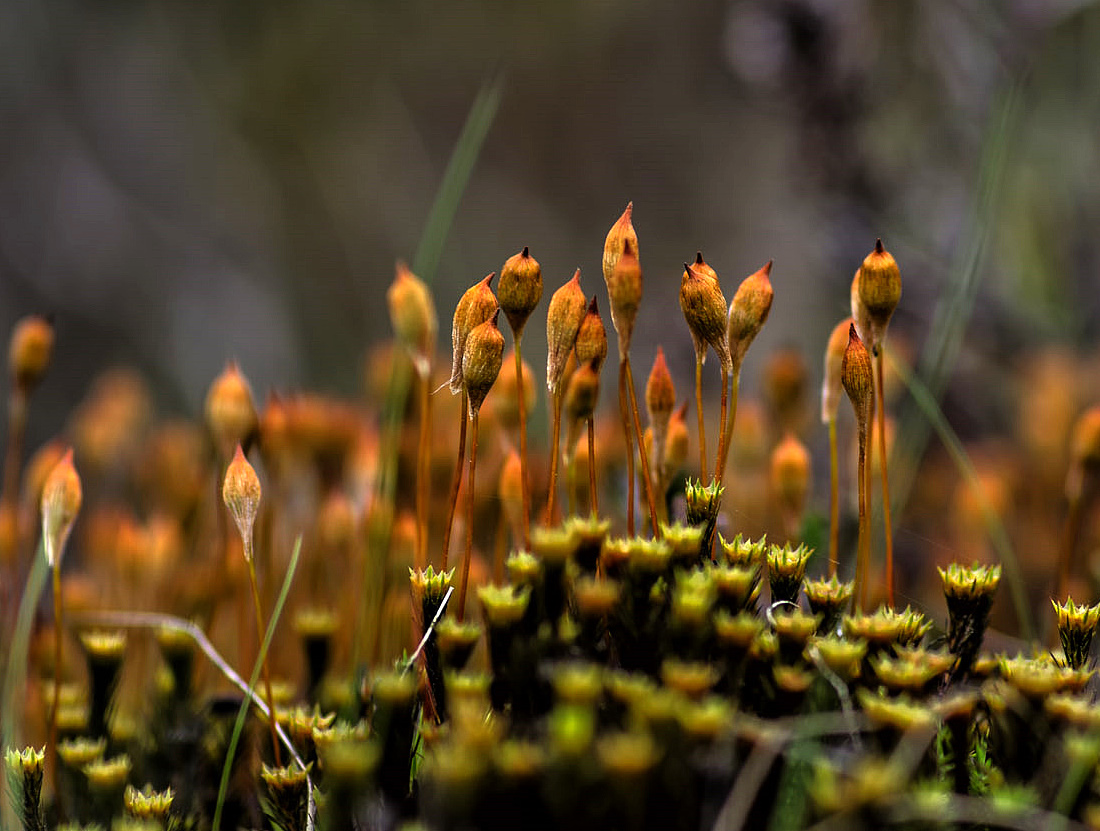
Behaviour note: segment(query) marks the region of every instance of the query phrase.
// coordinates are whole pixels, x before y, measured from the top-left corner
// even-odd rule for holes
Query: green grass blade
[[[498,76],[487,81],[482,87],[472,105],[443,176],[419,242],[413,264],[413,271],[429,286],[433,282],[447,237],[484,142],[498,110],[503,87],[503,79]],[[411,381],[408,366],[399,362],[391,377],[383,409],[383,424],[380,467],[376,497],[384,503],[392,503],[397,487],[397,458],[401,420]],[[353,655],[362,660],[361,625],[354,636]],[[368,578],[364,572],[362,588],[367,589]]]
[[[1026,640],[1035,638],[1035,629],[1026,595],[1026,589],[1016,555],[1005,527],[987,500],[976,471],[962,443],[951,427],[938,405],[935,397],[924,383],[899,362],[894,360],[888,349],[885,354],[893,370],[906,387],[920,411],[946,448],[954,463],[977,499],[986,530],[1001,562],[1012,599],[1021,633]]]
[[[498,76],[486,82],[480,90],[470,110],[441,181],[440,187],[430,212],[413,261],[413,271],[429,285],[434,278],[450,228],[462,197],[498,109],[503,88],[502,78]]]
[[[432,283],[455,215],[481,149],[498,109],[502,90],[500,78],[485,83],[474,101],[445,171],[419,243],[412,269],[427,285]],[[408,368],[402,363],[392,376],[386,402],[386,437],[380,487],[383,494],[391,500],[396,488],[397,434],[410,383]]]
[[[980,160],[977,199],[962,239],[966,240],[965,247],[956,261],[933,316],[918,364],[918,372],[933,399],[938,399],[942,394],[961,347],[966,325],[972,313],[980,284],[987,246],[1000,204],[1001,185],[1007,165],[1009,145],[1020,117],[1020,87],[1016,83],[1008,90],[999,106],[994,108]],[[901,414],[896,440],[889,462],[893,517],[901,516],[914,482],[919,461],[930,437],[930,423],[919,409],[907,408]]]
[[[295,542],[285,578],[268,623],[260,649],[249,679],[248,691],[239,709],[230,740],[223,766],[213,821],[211,827],[215,831],[219,830],[224,801],[226,797],[233,759],[235,755],[250,703],[255,696],[254,692],[272,639],[291,587],[301,551],[302,539],[300,535]],[[274,708],[272,703],[272,717],[274,717]]]
[[[7,667],[2,690],[2,723],[0,727],[0,744],[4,748],[15,747],[20,740],[16,729],[22,722],[21,714],[16,712],[23,699],[21,690],[25,682],[30,641],[35,613],[50,571],[40,542],[35,554],[30,572],[20,602],[12,642],[8,650]],[[15,694],[20,691],[18,699]]]
[[[49,576],[50,571],[40,539],[21,598],[11,643],[8,649],[7,664],[0,696],[0,750],[19,747],[23,744],[17,728],[23,723],[22,713],[23,691],[25,685],[30,641],[33,628],[34,616]],[[0,807],[0,825],[5,828],[15,827],[10,801],[4,798]]]

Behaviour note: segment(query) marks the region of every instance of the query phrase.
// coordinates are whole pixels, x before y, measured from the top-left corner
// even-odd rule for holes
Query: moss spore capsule
[[[460,299],[454,312],[452,326],[452,371],[449,387],[453,395],[463,391],[462,364],[467,340],[473,329],[491,318],[498,308],[498,302],[490,286],[492,280],[496,275],[494,271],[469,288]]]
[[[469,395],[469,411],[471,419],[478,412],[485,398],[492,387],[500,371],[503,362],[504,338],[497,325],[499,311],[496,311],[489,320],[476,326],[470,333],[465,346],[462,365],[463,382]]]
[[[529,254],[529,249],[525,246],[522,251],[508,259],[501,268],[497,294],[500,306],[504,312],[514,333],[519,337],[529,317],[537,306],[542,294],[542,280],[540,264]]]
[[[580,270],[577,268],[572,278],[557,290],[550,300],[547,318],[547,388],[553,396],[559,392],[570,354],[574,349],[581,324],[586,314],[587,302],[584,293],[580,287]]]
[[[900,271],[892,255],[884,249],[881,239],[877,239],[874,248],[863,261],[858,273],[858,291],[860,302],[865,309],[870,329],[870,349],[876,354],[881,346],[891,317],[900,300],[902,289]]]

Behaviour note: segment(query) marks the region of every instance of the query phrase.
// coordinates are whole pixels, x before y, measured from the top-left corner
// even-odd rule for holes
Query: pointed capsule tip
[[[529,257],[529,247],[525,246],[522,251],[521,256],[525,258]]]
[[[594,293],[587,309],[589,314],[598,314],[597,297]]]
[[[697,251],[695,263],[697,265],[701,265],[705,262],[701,251]]]
[[[874,250],[876,254],[880,254],[884,253],[884,248],[882,243],[881,238],[877,238],[876,241]]]
[[[496,275],[496,272],[491,272],[481,281],[488,287],[493,279]]]
[[[571,282],[575,282],[579,285],[581,271],[579,267],[576,269]]]

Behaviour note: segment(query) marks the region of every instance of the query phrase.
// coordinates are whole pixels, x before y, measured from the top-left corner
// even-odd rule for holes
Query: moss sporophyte
[[[920,472],[916,513],[895,573],[890,513],[872,511],[871,460],[886,458],[885,335],[902,293],[898,265],[879,241],[847,285],[852,315],[822,335],[821,423],[829,430],[829,504],[811,488],[818,437],[805,407],[811,370],[796,349],[765,361],[765,404],[739,398],[746,357],[772,314],[772,262],[732,284],[702,254],[646,267],[679,294],[684,321],[648,339],[637,215],[629,204],[602,241],[603,289],[586,295],[579,273],[545,274],[527,246],[500,253],[503,266],[466,289],[453,309],[450,371],[437,343],[436,291],[399,262],[386,296],[395,338],[370,353],[366,402],[273,390],[258,409],[243,367],[228,362],[210,385],[201,420],[157,420],[151,394],[134,375],[96,384],[65,433],[23,460],[28,409],[53,360],[53,326],[33,315],[18,323],[10,345],[9,435],[0,505],[0,586],[29,585],[23,608],[5,616],[4,728],[11,803],[22,827],[225,828],[488,828],[937,827],[945,821],[1043,828],[1100,817],[1100,795],[1092,780],[1100,718],[1088,693],[1100,605],[1077,605],[1086,576],[1074,557],[1091,533],[1088,512],[1100,490],[1100,415],[1087,408],[1068,437],[1066,478],[1064,530],[1053,575],[1061,587],[1047,616],[1062,645],[1057,655],[1016,639],[995,598],[1001,579],[1015,586],[1008,562],[968,566],[930,559],[948,550],[981,551],[971,515],[1018,504],[1010,475],[983,467],[984,501],[950,500],[959,540],[922,547],[945,503],[943,471]],[[542,313],[547,335],[545,391],[532,370],[543,357],[522,353],[524,331]],[[399,374],[415,377],[405,397],[394,394],[395,430],[380,430],[376,403]],[[607,406],[602,373],[609,349],[603,308],[618,338],[617,406]],[[707,392],[702,360],[713,351],[722,389]],[[53,614],[39,614],[38,591],[51,578]],[[640,408],[631,351],[648,369]],[[921,590],[929,581],[942,590],[947,614]],[[880,527],[887,543],[877,558],[870,543]],[[543,277],[557,288],[542,307]],[[695,379],[676,372],[695,357]],[[1041,425],[1058,409],[1045,399]],[[913,604],[895,609],[894,590]]]

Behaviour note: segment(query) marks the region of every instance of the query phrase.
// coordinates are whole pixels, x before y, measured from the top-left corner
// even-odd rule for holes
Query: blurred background
[[[1072,0],[849,0],[743,0],[686,4],[669,0],[567,0],[536,4],[250,0],[228,3],[187,0],[7,0],[0,16],[0,330],[28,312],[51,312],[58,328],[55,362],[35,401],[29,447],[58,432],[98,372],[124,362],[149,377],[161,412],[198,415],[207,386],[229,357],[237,359],[256,390],[311,388],[349,397],[362,395],[364,353],[391,333],[383,297],[397,258],[413,260],[449,159],[478,93],[490,85],[500,101],[432,273],[444,345],[452,309],[462,291],[526,244],[542,265],[547,296],[580,266],[584,290],[606,298],[599,266],[604,234],[631,199],[647,286],[634,348],[636,366],[647,369],[660,341],[684,396],[689,392],[694,353],[676,301],[683,262],[702,249],[730,297],[740,279],[773,258],[776,299],[769,323],[748,356],[741,385],[745,397],[757,396],[763,365],[778,346],[793,346],[805,359],[814,400],[825,339],[847,309],[851,275],[880,235],[900,264],[905,291],[890,334],[938,396],[953,427],[978,450],[1032,431],[1050,450],[1060,492],[1068,421],[1098,392],[1095,353],[1100,301],[1100,7]],[[541,324],[530,326],[526,353],[539,371],[546,337]],[[822,430],[808,430],[818,483],[827,475]],[[1040,410],[1025,425],[1021,412],[1029,400]],[[717,370],[707,372],[708,392],[718,390]]]

